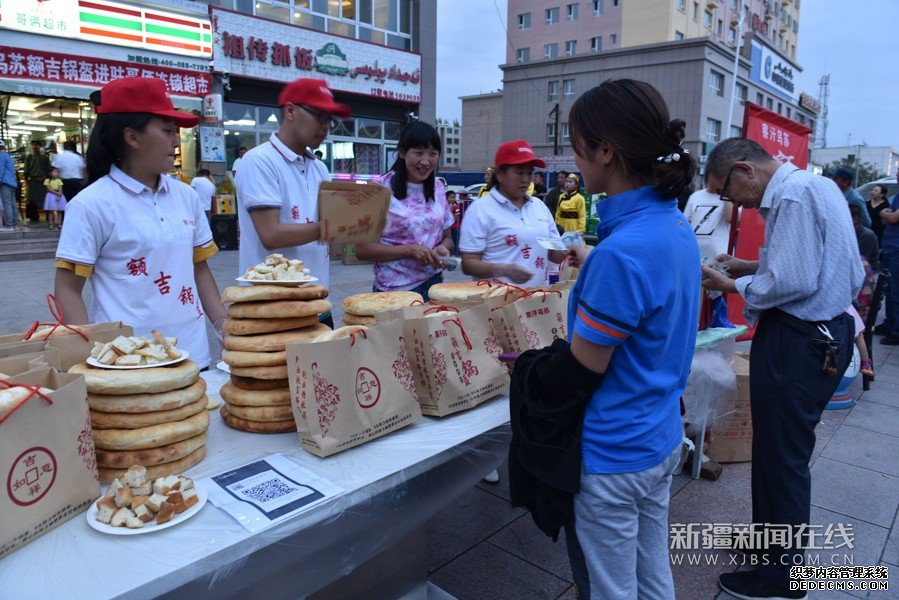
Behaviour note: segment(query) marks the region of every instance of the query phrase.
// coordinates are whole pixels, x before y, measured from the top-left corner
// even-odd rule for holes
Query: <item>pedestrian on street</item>
[[[497,278],[504,282],[533,287],[548,285],[549,262],[559,264],[567,254],[558,250],[548,250],[539,243],[538,238],[559,238],[552,215],[540,200],[525,194],[531,182],[534,166],[545,167],[545,163],[535,155],[530,145],[524,140],[515,140],[502,143],[495,154],[495,170],[492,176],[490,193],[467,208],[460,235],[460,249],[463,273],[477,279]]]
[[[690,182],[696,169],[693,159],[681,145],[685,122],[671,119],[662,95],[648,83],[628,79],[610,80],[584,93],[571,108],[569,119],[576,164],[584,179],[587,193],[607,192],[609,198],[599,206],[598,246],[591,252],[584,246],[574,253],[582,271],[570,293],[568,323],[570,351],[580,366],[603,377],[589,398],[582,424],[580,490],[574,497],[574,523],[566,528],[569,556],[580,599],[674,599],[675,593],[668,555],[668,504],[672,475],[680,461],[683,434],[680,413],[680,397],[687,383],[697,332],[700,292],[699,252],[694,234],[677,207],[677,197]]]
[[[881,267],[892,275],[885,299],[886,309],[886,318],[883,324],[875,329],[875,333],[882,335],[881,344],[888,345],[899,345],[899,192],[891,200],[890,208],[881,211],[880,218],[884,226]],[[899,174],[897,174],[897,183],[899,183]]]
[[[885,226],[880,217],[882,211],[888,209],[890,205],[887,186],[879,184],[873,187],[870,193],[870,198],[867,204],[868,213],[871,220],[871,229],[876,234],[879,246],[882,246],[883,234]],[[897,174],[897,180],[899,180],[899,174]]]
[[[0,208],[3,212],[3,231],[14,231],[18,229],[19,221],[18,222],[17,190],[18,183],[14,160],[8,151],[4,141],[0,139]]]
[[[191,180],[190,185],[197,193],[201,201],[202,206],[207,219],[211,225],[211,216],[212,206],[216,191],[216,184],[212,181],[209,169],[201,169],[197,171],[197,176]]]
[[[721,200],[720,196],[712,192],[707,187],[691,193],[684,209],[684,215],[688,219],[697,239],[702,259],[715,259],[718,255],[726,253],[729,241],[733,208],[732,204]]]
[[[870,265],[875,272],[879,269],[879,258],[880,250],[876,234],[870,229],[861,225],[861,213],[864,211],[855,205],[849,205],[849,209],[857,241],[859,253]]]
[[[249,268],[263,262],[270,252],[280,252],[285,258],[301,260],[325,288],[329,288],[329,269],[328,244],[319,241],[321,235],[318,208],[319,185],[332,179],[324,162],[317,159],[311,150],[320,146],[334,126],[334,117],[350,118],[349,106],[336,102],[326,82],[319,79],[301,78],[285,85],[277,100],[281,111],[278,130],[271,134],[269,141],[253,148],[243,155],[236,179],[240,233],[240,276]],[[330,311],[320,316],[321,323],[333,327],[333,320]]]
[[[862,209],[861,222],[864,226],[870,228],[871,224],[870,216],[867,212],[867,207],[863,199],[856,189],[852,186],[855,176],[853,171],[845,167],[841,167],[834,172],[831,178],[837,185],[841,192],[843,193],[848,204],[856,205]]]
[[[544,183],[544,174],[541,172],[534,172],[533,177],[533,193],[530,195],[538,196],[541,200],[547,192],[547,189]]]
[[[451,228],[452,240],[454,248],[453,251],[453,256],[459,256],[458,247],[461,223],[461,206],[457,199],[456,192],[452,191],[447,191],[446,196],[448,202],[454,219],[454,222]]]
[[[221,337],[226,312],[217,286],[206,260],[218,252],[197,195],[188,185],[165,175],[173,169],[175,151],[179,145],[179,128],[196,127],[200,117],[175,110],[161,79],[132,77],[114,80],[90,96],[98,112],[87,153],[87,169],[91,184],[67,204],[68,216],[57,247],[55,293],[68,323],[75,324],[121,321],[134,327],[135,335],[150,335],[152,328],[179,339],[178,344],[200,368],[207,368],[211,362],[205,315]],[[81,296],[87,277],[91,279],[93,299],[89,312]]]
[[[47,178],[50,168],[50,159],[42,150],[41,142],[34,139],[31,143],[31,153],[25,157],[24,166],[24,173],[27,183],[26,217],[32,224],[40,221],[40,211],[43,205],[46,194],[46,189],[43,182]]]
[[[58,169],[63,183],[63,194],[67,200],[73,199],[81,190],[85,184],[86,165],[83,157],[77,152],[77,148],[75,142],[66,140],[63,144],[63,152],[54,156],[52,165]]]
[[[556,173],[556,186],[550,189],[546,194],[544,201],[551,214],[555,216],[558,205],[560,196],[565,192],[565,182],[569,173],[565,171],[560,171]]]
[[[752,520],[756,527],[766,529],[764,540],[770,540],[768,523],[791,527],[789,535],[797,537],[789,546],[770,544],[756,552],[761,562],[756,570],[722,574],[718,580],[723,590],[738,598],[805,598],[806,592],[790,590],[790,566],[802,566],[807,537],[802,528],[810,522],[810,460],[815,444],[815,428],[849,363],[855,336],[852,317],[845,312],[861,289],[864,271],[845,198],[830,182],[792,164],[775,161],[760,145],[747,139],[733,138],[719,143],[708,156],[706,167],[708,186],[723,198],[747,208],[757,208],[765,223],[765,244],[758,261],[747,261],[724,255],[717,258],[728,267],[731,279],[710,268],[703,267],[705,289],[740,294],[744,300],[746,321],[758,325],[751,345],[750,390],[753,432],[752,449]]]
[[[494,167],[487,167],[484,172],[484,177],[485,185],[478,191],[477,198],[481,198],[489,193],[492,187],[493,175],[494,171]]]
[[[586,201],[584,197],[579,191],[580,179],[576,174],[572,173],[565,178],[565,191],[560,195],[555,214],[555,222],[565,231],[578,231],[582,234],[586,233]]]
[[[378,181],[392,190],[387,223],[378,243],[356,244],[357,258],[374,262],[374,280],[373,291],[413,291],[419,293],[427,302],[430,286],[443,282],[443,258],[450,256],[454,247],[451,230],[455,220],[447,200],[444,185],[436,176],[441,150],[440,135],[434,127],[421,121],[412,121],[403,128],[397,146],[398,155],[390,171]]]
[[[232,164],[231,171],[232,177],[236,177],[238,170],[240,162],[241,164],[242,159],[249,149],[242,146],[238,148],[236,158]]]
[[[49,230],[60,229],[61,221],[60,216],[65,209],[67,200],[63,193],[63,182],[59,175],[59,170],[55,167],[51,167],[48,178],[43,183],[47,191],[42,209],[47,212],[49,226]]]

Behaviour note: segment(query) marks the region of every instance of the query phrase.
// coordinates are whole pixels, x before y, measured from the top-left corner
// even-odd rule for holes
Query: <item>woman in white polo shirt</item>
[[[503,143],[496,152],[494,173],[490,193],[469,206],[462,223],[459,248],[464,273],[478,279],[493,278],[527,287],[544,286],[548,284],[549,262],[559,263],[567,256],[564,252],[556,250],[549,251],[539,243],[538,238],[560,238],[552,214],[543,202],[527,195],[534,166],[545,168],[546,164],[538,158],[525,140],[514,140]]]
[[[202,369],[208,366],[211,360],[206,327],[206,316],[219,328],[226,315],[217,287],[206,260],[217,252],[199,197],[190,186],[164,174],[172,169],[179,140],[179,127],[195,127],[199,119],[195,116],[175,110],[160,79],[125,78],[113,81],[91,96],[98,114],[87,153],[87,168],[91,184],[68,203],[66,223],[57,248],[55,293],[68,323],[77,324],[120,320],[133,327],[137,335],[148,334],[153,328],[178,339],[178,343]],[[88,277],[92,280],[93,303],[87,312],[81,294]]]

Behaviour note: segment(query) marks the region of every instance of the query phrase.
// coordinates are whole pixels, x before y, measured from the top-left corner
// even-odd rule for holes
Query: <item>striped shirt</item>
[[[787,162],[778,169],[768,184],[759,207],[760,216],[765,220],[765,244],[759,251],[759,267],[756,274],[736,279],[736,288],[746,302],[744,313],[749,323],[754,323],[763,310],[777,308],[805,321],[827,321],[845,312],[860,290],[865,275],[848,206],[842,193],[832,181],[803,170]]]

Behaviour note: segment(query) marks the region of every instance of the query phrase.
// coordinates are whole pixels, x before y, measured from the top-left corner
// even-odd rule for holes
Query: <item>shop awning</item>
[[[31,80],[0,78],[0,93],[19,95],[25,95],[55,98],[66,98],[87,100],[90,93],[96,90],[96,86],[85,86],[65,83],[47,82]],[[200,98],[171,95],[172,102],[176,108],[190,110],[201,110],[202,102]]]

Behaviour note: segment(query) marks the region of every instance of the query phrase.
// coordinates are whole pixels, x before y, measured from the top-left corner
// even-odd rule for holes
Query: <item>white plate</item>
[[[289,287],[300,287],[320,280],[316,277],[310,277],[304,280],[251,280],[240,277],[235,280],[241,283],[246,283],[252,285],[273,285]]]
[[[163,362],[145,365],[130,366],[118,365],[106,365],[99,362],[94,358],[87,358],[86,363],[91,366],[98,368],[118,370],[123,370],[142,369],[160,367],[177,364],[184,361],[189,357],[189,352],[182,350],[180,350],[182,354],[179,358]]]
[[[138,529],[130,529],[126,527],[115,527],[100,522],[95,519],[98,512],[96,501],[92,503],[86,514],[86,518],[89,526],[98,531],[112,535],[128,536],[144,534],[165,529],[178,524],[188,519],[201,510],[206,503],[208,498],[208,493],[194,481],[194,485],[197,491],[199,502],[186,511],[180,514],[174,515],[171,520],[161,525],[151,524]]]
[[[220,370],[224,372],[229,373],[231,372],[229,365],[228,365],[223,361],[221,361],[216,364],[216,367]]]

